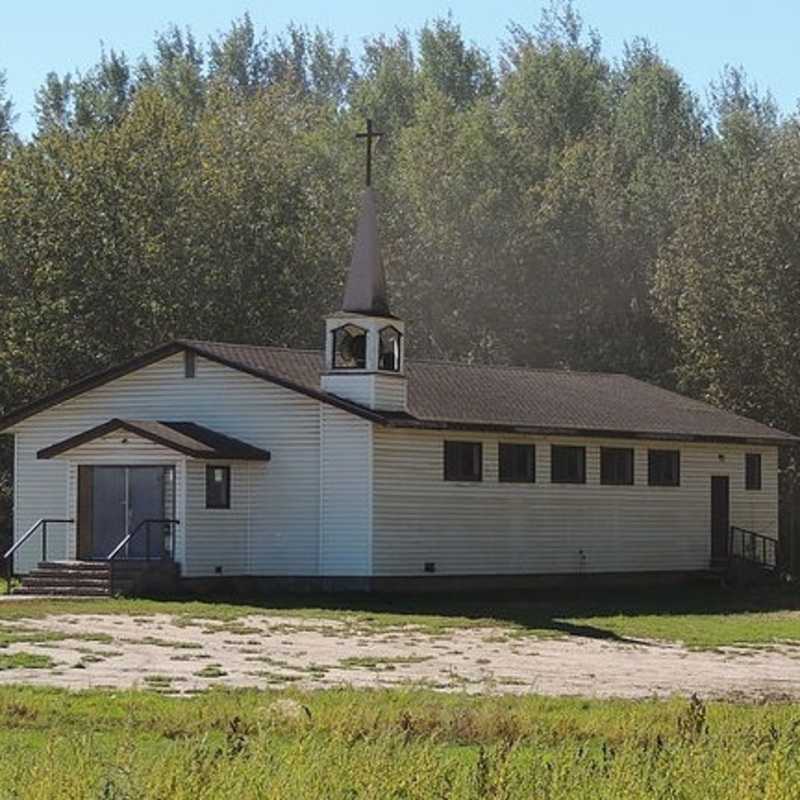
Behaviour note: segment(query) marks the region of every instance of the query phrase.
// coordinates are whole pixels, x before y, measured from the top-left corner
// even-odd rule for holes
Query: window
[[[206,508],[213,509],[230,509],[230,466],[224,466],[206,465]]]
[[[400,352],[401,334],[397,329],[392,326],[387,326],[380,331],[379,336],[379,355],[378,366],[381,370],[397,372],[400,370]]]
[[[680,452],[676,450],[648,450],[648,481],[650,486],[678,486],[680,482]]]
[[[762,486],[762,471],[761,454],[757,453],[747,453],[745,459],[745,488],[748,490],[761,490]]]
[[[358,326],[349,324],[332,331],[333,341],[333,367],[339,369],[362,369],[366,367],[366,352],[367,332]]]
[[[481,443],[455,441],[445,441],[444,446],[444,460],[445,464],[444,477],[446,481],[482,481],[482,447]]]
[[[527,483],[535,481],[535,449],[534,445],[500,443],[498,449],[499,471],[499,482],[522,482]]]
[[[634,485],[634,450],[630,448],[622,448],[600,447],[601,484],[608,485]]]
[[[551,482],[556,483],[585,483],[586,479],[585,470],[585,447],[577,446],[563,446],[551,445]]]
[[[196,353],[189,351],[184,351],[184,366],[185,378],[194,378],[196,373]]]

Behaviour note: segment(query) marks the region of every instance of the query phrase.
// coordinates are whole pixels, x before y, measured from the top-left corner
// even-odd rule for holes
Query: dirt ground
[[[725,648],[709,651],[646,641],[614,641],[575,636],[545,639],[510,634],[507,630],[479,627],[434,634],[409,628],[355,630],[341,622],[262,616],[242,618],[233,623],[176,619],[166,615],[142,618],[108,615],[58,615],[43,619],[5,622],[4,631],[12,641],[0,651],[7,667],[0,672],[0,683],[24,683],[76,688],[151,688],[174,693],[196,692],[217,685],[275,688],[290,686],[316,688],[346,685],[357,687],[392,687],[415,684],[445,690],[636,698],[696,693],[705,698],[800,698],[800,648],[787,645],[752,648]],[[16,668],[14,654],[39,655],[39,668]]]
[[[24,683],[76,688],[151,688],[178,693],[197,692],[219,683],[227,686],[320,688],[333,686],[386,687],[415,684],[445,690],[636,698],[694,693],[707,698],[736,697],[754,699],[780,696],[800,698],[800,647],[788,645],[691,651],[683,646],[645,641],[611,641],[575,636],[539,639],[490,628],[458,629],[438,636],[408,628],[356,631],[341,622],[261,616],[243,618],[228,624],[194,619],[178,622],[166,615],[138,619],[124,616],[60,616],[4,623],[6,632],[35,640],[10,643],[2,652],[9,659],[15,654],[33,654],[49,657],[51,664],[34,668],[7,668],[0,672],[0,683]],[[49,634],[53,640],[36,641]]]

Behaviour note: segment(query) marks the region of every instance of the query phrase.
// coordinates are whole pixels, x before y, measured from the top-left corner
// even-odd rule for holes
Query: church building
[[[141,574],[168,574],[186,590],[304,588],[414,591],[536,586],[548,582],[637,577],[645,581],[705,572],[729,556],[732,528],[755,532],[774,542],[778,531],[778,451],[795,436],[621,374],[408,360],[404,350],[414,330],[392,313],[380,253],[376,196],[368,184],[363,196],[352,258],[341,309],[328,316],[322,351],[178,339],[35,401],[0,420],[0,430],[14,437],[14,570],[25,577],[23,592],[106,593],[114,588],[108,575],[141,587]]]

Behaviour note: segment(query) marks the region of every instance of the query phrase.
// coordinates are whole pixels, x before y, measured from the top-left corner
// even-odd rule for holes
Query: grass
[[[389,671],[393,670],[398,666],[416,664],[431,660],[433,656],[415,656],[376,657],[347,657],[340,660],[338,665],[344,668],[359,668],[370,669],[378,671]]]
[[[19,652],[11,654],[0,653],[0,671],[16,669],[49,669],[55,667],[56,665],[53,659],[46,655],[24,652]]]
[[[612,594],[594,592],[577,595],[543,593],[512,600],[489,596],[460,598],[450,596],[410,597],[384,597],[359,595],[275,596],[257,602],[121,599],[6,602],[0,604],[0,621],[37,619],[52,614],[125,614],[143,620],[157,613],[170,615],[180,625],[199,625],[205,630],[252,637],[267,634],[242,620],[263,615],[286,619],[293,618],[313,629],[331,636],[388,632],[400,626],[411,626],[421,634],[441,636],[456,628],[502,628],[502,636],[487,631],[486,643],[526,636],[542,637],[572,635],[621,641],[652,639],[683,642],[691,647],[712,648],[735,644],[760,645],[800,641],[800,592],[793,587],[746,592],[709,585]],[[269,629],[270,635],[290,634],[297,629],[287,622]],[[322,619],[338,621],[346,626],[344,630],[312,625]],[[0,629],[0,647],[17,635]],[[64,638],[78,638],[82,635],[57,634]]]
[[[194,673],[195,676],[203,678],[217,678],[226,676],[228,673],[218,664],[208,664],[198,671]]]
[[[0,760],[0,782],[5,796],[23,800],[83,798],[206,800],[232,798],[402,800],[523,800],[678,798],[690,800],[767,797],[776,800],[796,798],[800,784],[800,706],[789,704],[754,706],[680,701],[660,702],[587,701],[572,699],[473,697],[425,692],[336,690],[318,693],[214,690],[185,700],[150,692],[81,693],[18,687],[0,687],[0,747],[7,757]]]

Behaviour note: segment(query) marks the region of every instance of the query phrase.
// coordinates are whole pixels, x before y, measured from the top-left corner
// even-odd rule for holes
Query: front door
[[[91,500],[88,504],[90,519],[81,521],[81,527],[88,530],[91,543],[90,558],[105,559],[127,534],[135,530],[145,519],[161,519],[172,516],[165,507],[166,485],[170,478],[172,468],[159,466],[94,466],[90,469]],[[143,558],[147,552],[146,531],[143,526],[129,544],[127,556],[131,558]],[[162,555],[163,539],[160,525],[151,525],[150,558],[158,558]]]
[[[711,481],[711,553],[712,561],[724,559],[728,557],[729,532],[730,528],[729,493],[729,478],[725,476],[712,476]]]

